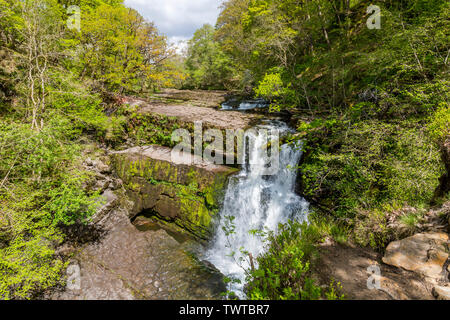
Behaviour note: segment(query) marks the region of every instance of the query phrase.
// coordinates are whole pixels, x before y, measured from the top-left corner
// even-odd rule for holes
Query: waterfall
[[[281,146],[279,154],[279,169],[276,174],[268,176],[264,175],[266,164],[258,159],[266,157],[265,147],[267,143],[267,137],[260,133],[248,133],[246,141],[252,138],[254,143],[246,143],[247,154],[245,162],[240,173],[230,179],[215,236],[205,254],[205,259],[212,263],[226,276],[241,280],[242,284],[236,284],[232,289],[242,298],[246,298],[243,289],[246,269],[250,267],[246,258],[240,266],[236,261],[241,257],[240,249],[242,248],[252,254],[255,258],[265,251],[262,240],[257,236],[249,234],[251,230],[276,230],[279,223],[284,223],[291,219],[305,220],[309,205],[306,200],[295,193],[295,185],[297,174],[296,168],[302,156],[301,146],[285,144]],[[285,123],[280,121],[271,121],[266,124],[256,127],[256,129],[274,129],[283,134],[290,130]],[[229,216],[234,216],[235,232],[228,237],[223,229]],[[233,250],[236,256],[229,256]]]
[[[247,100],[241,101],[233,100],[226,102],[222,104],[222,110],[249,110],[269,107],[269,103],[266,101],[262,99],[257,99],[253,100]]]

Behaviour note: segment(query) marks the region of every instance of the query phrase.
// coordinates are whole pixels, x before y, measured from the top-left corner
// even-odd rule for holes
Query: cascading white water
[[[259,160],[266,156],[265,149],[268,143],[267,138],[264,134],[247,133],[248,138],[254,139],[254,144],[248,144],[249,148],[245,163],[240,173],[236,176],[230,178],[224,201],[223,209],[220,214],[220,221],[213,241],[206,253],[205,259],[212,263],[226,276],[241,280],[242,284],[234,285],[232,289],[242,298],[246,298],[243,290],[245,275],[244,269],[249,269],[247,256],[241,265],[237,263],[241,254],[240,249],[242,248],[252,254],[255,258],[263,252],[264,248],[262,240],[257,236],[249,234],[251,230],[271,230],[275,231],[279,223],[284,223],[291,219],[305,220],[309,205],[307,201],[294,192],[297,174],[295,169],[299,162],[302,155],[301,147],[286,144],[281,147],[279,169],[275,175],[265,176],[265,163]],[[257,129],[274,129],[284,133],[289,130],[285,123],[278,121],[273,121],[266,125],[257,127]],[[231,235],[227,235],[223,229],[229,216],[234,216],[235,232]],[[233,250],[236,256],[229,256]]]
[[[245,100],[238,103],[234,103],[226,102],[222,104],[222,110],[241,110],[241,111],[261,108],[265,108],[269,106],[268,102],[262,99],[258,99],[254,100]]]

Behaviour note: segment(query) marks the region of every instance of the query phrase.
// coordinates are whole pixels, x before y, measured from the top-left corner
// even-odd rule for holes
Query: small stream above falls
[[[241,280],[241,284],[234,284],[232,289],[240,298],[244,298],[245,269],[250,268],[248,257],[242,257],[241,248],[249,252],[255,258],[266,250],[262,241],[258,236],[249,234],[253,230],[270,230],[275,231],[280,223],[284,223],[291,219],[302,221],[306,220],[309,207],[309,203],[295,192],[295,184],[297,176],[297,170],[295,169],[302,157],[302,150],[301,145],[285,144],[281,146],[279,156],[279,168],[274,175],[266,175],[267,164],[263,161],[257,161],[266,157],[265,148],[270,141],[264,130],[277,130],[281,136],[292,131],[285,122],[277,120],[267,120],[255,127],[256,132],[250,132],[246,134],[246,150],[245,160],[240,173],[230,178],[223,205],[216,228],[216,233],[205,253],[203,258],[211,263],[227,277]],[[230,216],[234,216],[235,233],[228,236],[224,229]],[[238,263],[241,257],[245,259],[242,263]],[[235,256],[229,256],[234,250]],[[257,103],[254,107],[258,108]]]
[[[224,110],[242,110],[240,111],[248,110],[265,108],[269,107],[270,103],[269,103],[263,99],[244,100],[232,99],[221,105],[221,109]]]

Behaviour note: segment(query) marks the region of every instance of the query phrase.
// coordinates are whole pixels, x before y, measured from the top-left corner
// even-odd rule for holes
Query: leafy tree
[[[188,51],[186,61],[186,68],[188,75],[187,85],[195,88],[212,89],[222,89],[227,87],[227,83],[232,71],[230,64],[230,61],[220,48],[219,44],[214,41],[214,28],[210,25],[206,24],[196,31],[193,38],[188,43]]]
[[[96,89],[119,92],[137,91],[169,85],[172,79],[179,80],[179,68],[171,61],[172,51],[152,23],[147,22],[135,11],[126,8],[121,1],[83,0],[79,2],[83,12],[82,33],[66,29],[66,17],[63,5],[73,4],[69,1],[43,0],[0,0],[0,256],[0,299],[30,299],[47,289],[63,283],[66,263],[55,251],[64,239],[64,226],[87,223],[98,205],[98,194],[90,192],[83,187],[89,174],[79,169],[82,146],[78,139],[85,133],[89,134],[88,139],[98,139],[102,142],[114,141],[118,135],[123,139],[123,118],[119,115],[106,115],[103,110],[106,103]]]
[[[80,60],[82,78],[88,76],[101,84],[104,90],[110,90],[120,92],[128,91],[135,92],[148,88],[161,86],[166,78],[174,73],[173,69],[166,73],[166,61],[175,53],[169,47],[164,36],[160,36],[154,24],[146,21],[137,11],[127,8],[120,4],[102,3],[84,15],[81,33],[78,38],[82,48]]]
[[[258,267],[249,271],[247,278],[248,282],[247,287],[247,296],[253,300],[316,300],[321,299],[336,300],[340,300],[344,299],[344,295],[340,293],[341,288],[340,284],[332,283],[324,288],[318,286],[317,282],[312,276],[312,269],[317,263],[317,253],[316,243],[321,241],[323,236],[320,231],[316,226],[296,221],[291,221],[286,224],[279,226],[277,234],[271,232],[266,236],[267,248],[268,250],[257,258]]]
[[[43,127],[43,116],[45,112],[48,93],[46,89],[53,63],[61,51],[59,40],[63,35],[61,8],[56,1],[51,0],[21,1],[10,0],[1,2],[0,6],[8,5],[8,9],[3,13],[11,25],[1,27],[4,49],[17,69],[16,75],[22,79],[15,84],[16,90],[24,97],[22,112],[24,116],[30,118],[32,128],[40,131]]]

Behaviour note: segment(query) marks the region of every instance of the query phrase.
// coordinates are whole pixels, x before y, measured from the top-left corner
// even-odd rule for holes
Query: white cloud
[[[193,33],[205,23],[215,24],[219,11],[219,7],[223,0],[125,0],[125,5],[135,9],[141,13],[147,20],[155,22],[160,32],[166,35],[171,43],[176,43],[181,40],[186,40],[192,37]]]

